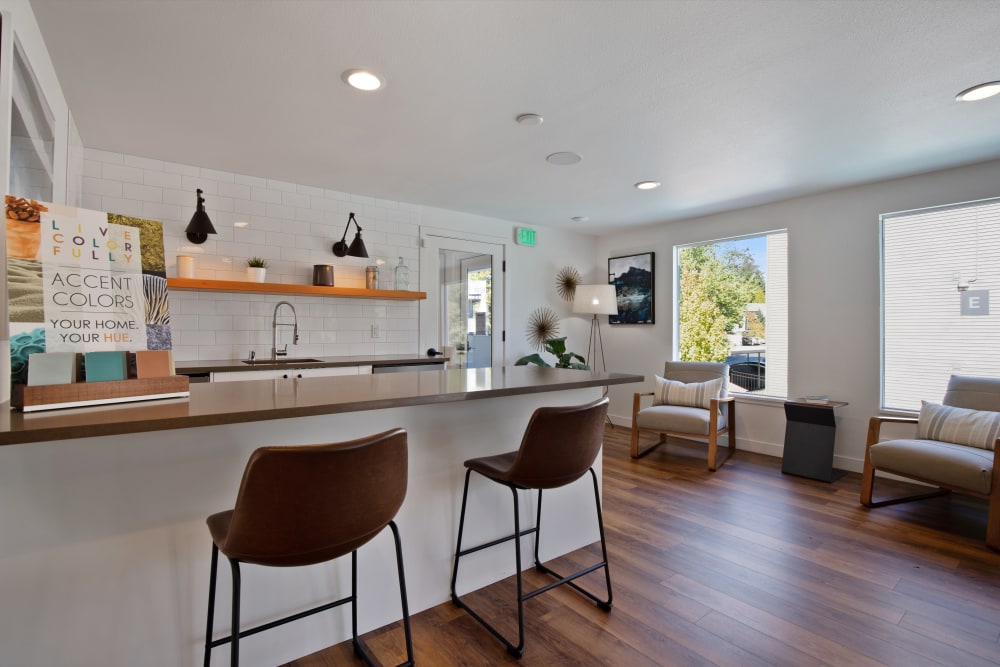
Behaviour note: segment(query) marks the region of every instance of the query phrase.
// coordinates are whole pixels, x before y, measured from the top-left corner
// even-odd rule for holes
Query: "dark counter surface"
[[[374,366],[406,364],[443,364],[448,358],[441,356],[429,357],[425,355],[407,354],[395,355],[369,355],[325,357],[303,357],[299,355],[292,356],[290,360],[280,357],[278,363],[272,362],[268,356],[257,358],[253,364],[245,363],[239,359],[215,360],[179,361],[175,363],[176,373],[186,375],[215,372],[251,371],[256,370],[271,370],[277,368],[316,368],[370,365]],[[314,359],[318,361],[307,362],[300,359]]]
[[[8,403],[0,416],[0,445],[157,431],[451,402],[632,383],[645,381],[642,375],[520,366],[480,369],[452,369],[439,372],[409,372],[366,375],[191,384],[189,397],[153,401],[27,413],[10,411]]]

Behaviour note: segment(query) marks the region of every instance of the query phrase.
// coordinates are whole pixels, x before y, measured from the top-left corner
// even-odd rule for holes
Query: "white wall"
[[[417,287],[419,230],[425,226],[498,237],[507,242],[507,363],[529,352],[523,333],[529,312],[545,304],[566,317],[560,333],[570,336],[570,345],[585,349],[587,330],[555,292],[555,273],[564,265],[573,264],[586,275],[596,246],[594,237],[549,229],[539,230],[539,246],[528,248],[513,245],[513,222],[273,180],[263,175],[245,175],[89,148],[84,150],[83,207],[162,221],[168,276],[176,276],[176,255],[197,252],[197,278],[244,280],[246,257],[259,255],[269,261],[268,282],[309,284],[314,264],[334,264],[337,286],[364,287],[364,266],[381,262],[380,287],[392,288],[393,268],[401,255],[410,268],[411,290]],[[320,356],[418,353],[418,304],[402,301],[172,291],[170,297],[174,351],[176,360],[209,360],[246,358],[252,349],[260,356],[270,353],[273,305],[284,298],[293,302],[298,310],[301,338],[297,348],[290,348],[292,356]],[[201,246],[190,245],[183,233],[195,208],[195,189],[203,189],[206,208],[218,233]],[[334,257],[331,247],[343,234],[349,212],[355,211],[370,258]],[[377,323],[382,334],[373,339],[371,325]],[[250,223],[245,228],[233,227],[237,221]]]
[[[658,372],[673,350],[673,297],[672,254],[674,245],[758,233],[781,228],[788,229],[789,331],[789,395],[822,394],[850,403],[839,411],[834,465],[851,470],[861,470],[868,418],[879,410],[880,348],[878,215],[882,213],[985,198],[1000,195],[1000,160],[987,163],[844,189],[828,193],[610,235],[598,240],[597,264],[605,263],[608,257],[651,251],[656,251],[656,324],[652,326],[614,327],[605,333],[608,364],[618,370],[645,374],[651,389],[653,372]],[[737,406],[737,446],[780,456],[784,431],[784,415],[780,405],[748,399]],[[619,424],[630,420],[632,386],[612,389],[612,413]]]

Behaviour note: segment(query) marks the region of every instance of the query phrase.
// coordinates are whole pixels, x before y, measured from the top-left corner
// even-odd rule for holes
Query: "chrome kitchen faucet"
[[[275,362],[278,356],[287,356],[287,342],[281,351],[276,348],[276,335],[278,326],[293,327],[292,343],[297,344],[299,337],[298,331],[297,316],[294,306],[289,302],[284,300],[277,303],[275,307],[272,319],[272,337],[271,360]],[[291,310],[293,317],[294,324],[282,323],[277,322],[278,311],[282,305],[287,305]]]

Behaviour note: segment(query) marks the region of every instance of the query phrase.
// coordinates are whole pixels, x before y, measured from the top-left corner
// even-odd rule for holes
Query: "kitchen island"
[[[210,541],[204,521],[209,514],[232,506],[246,460],[255,447],[342,441],[400,426],[408,430],[410,458],[408,496],[397,518],[402,538],[412,613],[446,601],[465,459],[515,449],[532,410],[542,405],[574,405],[600,397],[603,386],[643,381],[642,376],[528,367],[495,368],[192,385],[190,398],[29,414],[4,412],[0,430],[0,490],[0,647],[0,664],[200,665],[204,633]],[[244,620],[251,625],[314,604],[347,590],[347,562],[331,566],[285,569],[244,567]],[[349,637],[349,612],[332,611],[253,637],[240,644],[245,665],[276,665]],[[391,539],[382,534],[363,548],[359,574],[359,624],[364,632],[399,618]],[[588,489],[584,481],[546,495],[547,532],[543,546],[543,559],[572,550],[597,540]],[[470,496],[481,516],[468,539],[496,537],[509,527],[509,491],[484,483]],[[492,550],[467,569],[468,588],[476,588],[513,574],[510,550]],[[217,611],[218,633],[226,631],[228,602]],[[224,652],[216,652],[213,664],[225,664]],[[219,598],[229,600],[223,583]],[[533,501],[522,509],[530,517]]]

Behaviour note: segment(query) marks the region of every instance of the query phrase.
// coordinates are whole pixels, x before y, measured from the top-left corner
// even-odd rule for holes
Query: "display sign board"
[[[8,303],[12,383],[24,383],[28,355],[37,352],[82,352],[116,350],[171,350],[171,340],[161,222],[7,196],[5,210],[7,257]]]

